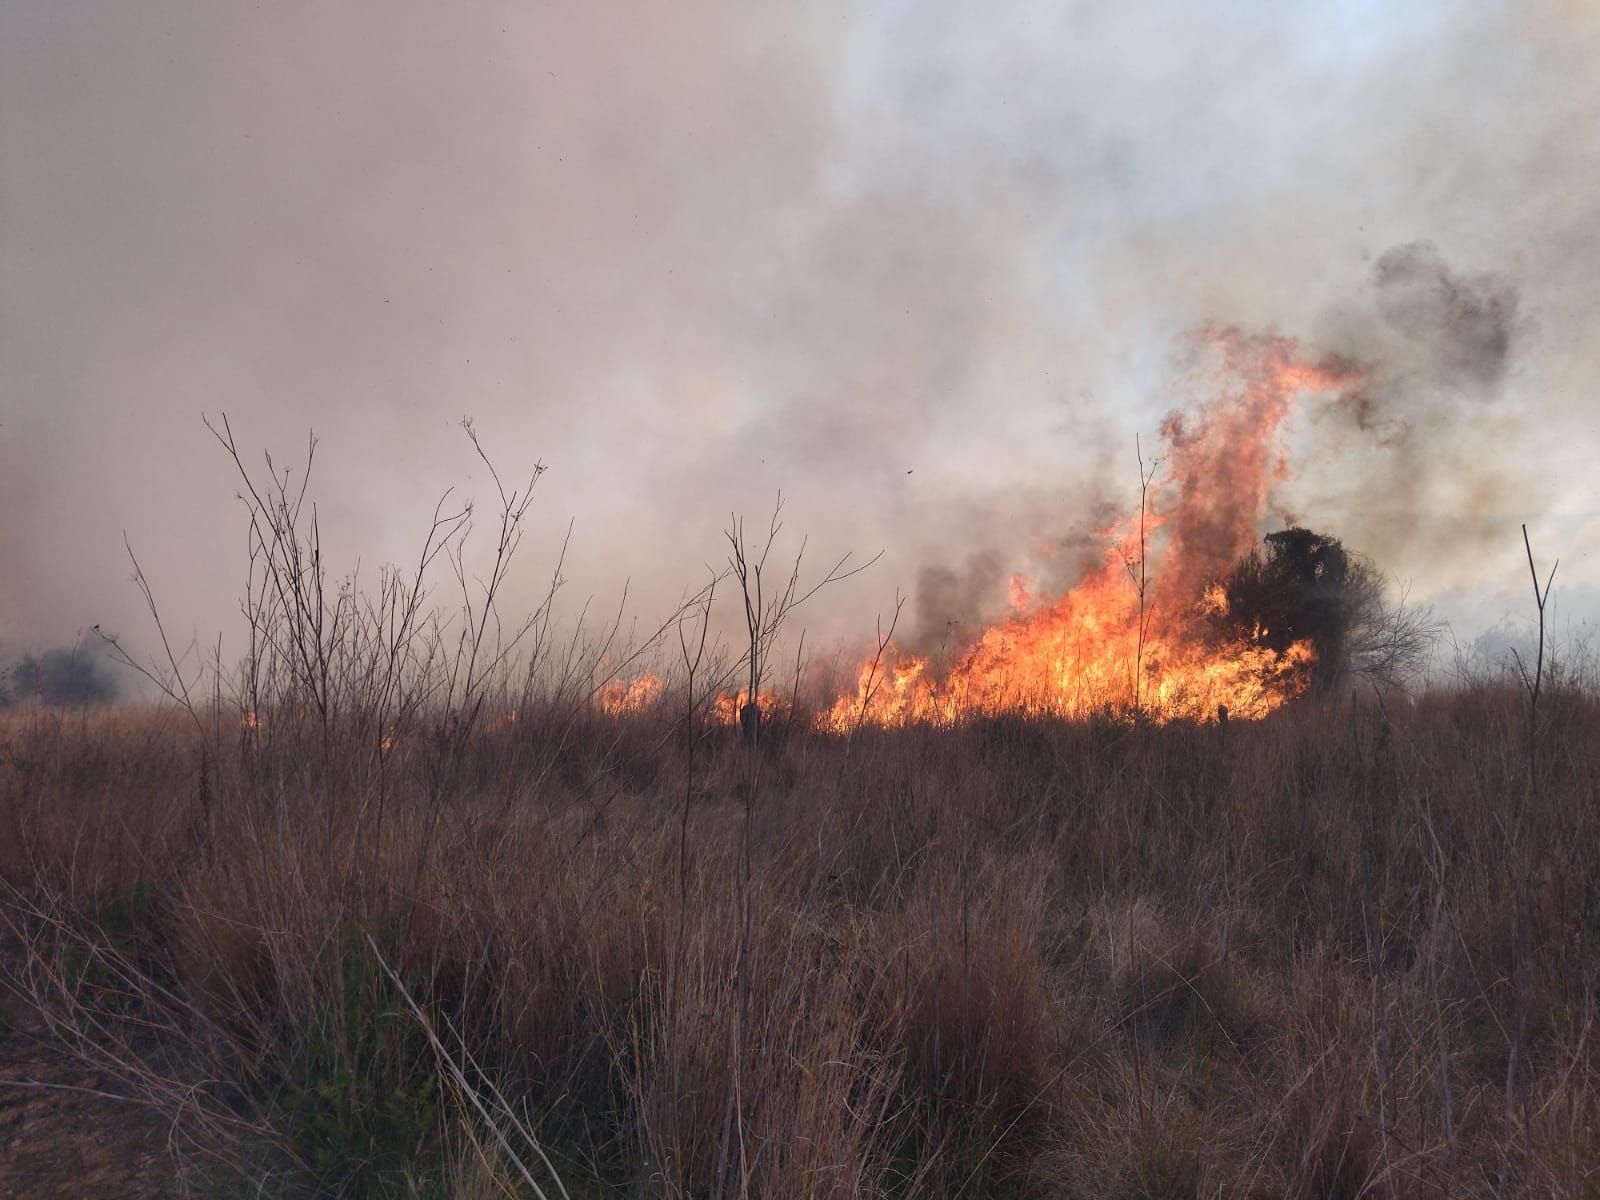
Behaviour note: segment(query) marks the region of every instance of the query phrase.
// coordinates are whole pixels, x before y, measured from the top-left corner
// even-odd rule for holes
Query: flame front
[[[1297,397],[1308,392],[1335,396],[1344,404],[1360,400],[1363,377],[1358,367],[1338,358],[1304,358],[1292,339],[1207,328],[1194,336],[1210,354],[1214,373],[1208,398],[1162,422],[1159,468],[1140,507],[1103,531],[1104,554],[1075,586],[1052,600],[1018,576],[1009,581],[1012,615],[984,630],[945,666],[891,644],[859,666],[854,689],[841,695],[814,719],[819,728],[844,733],[861,725],[950,724],[977,716],[1023,714],[1079,719],[1103,713],[1159,721],[1212,719],[1223,709],[1235,719],[1258,719],[1308,690],[1316,655],[1306,640],[1275,650],[1262,628],[1243,633],[1228,618],[1228,593],[1219,581],[1256,545],[1271,489],[1290,475],[1282,435]],[[602,691],[600,706],[610,715],[651,709],[663,693],[660,679],[647,673],[629,683],[613,682]],[[737,725],[744,693],[718,693],[708,711],[715,723]],[[764,692],[758,699],[766,717],[788,707]]]
[[[749,692],[743,688],[734,692],[720,691],[712,695],[708,711],[708,719],[715,724],[732,726],[741,724],[741,715],[749,700]],[[787,718],[791,706],[788,699],[772,691],[762,689],[756,693],[756,704],[763,722]]]
[[[1222,708],[1239,719],[1259,718],[1306,691],[1316,655],[1308,642],[1296,642],[1280,652],[1264,644],[1261,629],[1246,637],[1221,635],[1228,599],[1217,581],[1254,545],[1270,489],[1289,475],[1280,436],[1297,395],[1306,392],[1352,395],[1362,380],[1356,368],[1339,360],[1307,361],[1290,338],[1243,336],[1235,330],[1206,330],[1197,336],[1218,356],[1216,387],[1191,413],[1175,413],[1162,424],[1162,462],[1147,506],[1109,528],[1103,558],[1076,586],[1052,601],[1034,596],[1019,580],[1011,584],[1013,616],[988,628],[941,674],[928,659],[891,646],[860,666],[856,689],[838,698],[819,723],[841,732],[862,724],[952,723],[976,715],[1018,713],[1080,718],[1102,713],[1136,714],[1157,721],[1210,719]]]
[[[602,711],[611,716],[641,712],[652,708],[661,697],[664,687],[663,681],[652,672],[646,672],[626,684],[618,680],[609,681],[601,691],[599,700]]]

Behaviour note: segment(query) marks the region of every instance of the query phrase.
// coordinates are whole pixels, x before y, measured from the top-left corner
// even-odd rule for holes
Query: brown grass
[[[556,708],[453,738],[418,728],[384,754],[359,730],[279,718],[273,735],[210,736],[171,711],[19,712],[0,721],[0,856],[13,985],[50,1012],[63,1039],[118,1069],[131,1096],[172,1112],[198,1179],[243,1173],[281,1194],[857,1197],[1367,1197],[1600,1196],[1600,701],[1559,686],[1542,701],[1538,777],[1529,778],[1525,699],[1507,687],[1471,685],[1404,703],[1301,707],[1259,724],[1200,728],[1000,721],[955,728],[768,737],[752,798],[746,748],[730,730],[688,734],[673,710],[621,720]],[[747,905],[740,884],[747,801],[752,865]],[[426,1014],[429,1040],[384,965]]]

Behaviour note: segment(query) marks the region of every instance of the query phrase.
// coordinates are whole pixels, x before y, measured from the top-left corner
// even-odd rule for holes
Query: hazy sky
[[[293,462],[317,430],[322,521],[342,561],[407,559],[446,485],[488,499],[458,421],[469,414],[506,472],[548,464],[519,586],[532,594],[569,519],[576,521],[568,573],[573,594],[614,598],[627,578],[646,615],[698,580],[731,510],[763,514],[781,487],[818,557],[852,548],[886,557],[819,607],[812,620],[832,632],[870,629],[873,614],[940,564],[959,573],[1021,563],[1081,534],[1133,490],[1132,446],[1173,404],[1181,333],[1209,321],[1272,330],[1375,363],[1375,401],[1408,435],[1386,446],[1324,413],[1305,412],[1295,439],[1303,473],[1281,498],[1283,512],[1339,535],[1460,615],[1487,622],[1526,585],[1517,524],[1528,520],[1580,607],[1600,580],[1600,398],[1600,7],[1581,0],[1296,3],[1214,2],[751,4],[173,2],[8,0],[0,6],[0,640],[64,640],[89,623],[142,630],[121,540],[126,530],[175,625],[207,632],[227,623],[242,578],[244,534],[229,467],[199,419],[226,410],[243,444]]]

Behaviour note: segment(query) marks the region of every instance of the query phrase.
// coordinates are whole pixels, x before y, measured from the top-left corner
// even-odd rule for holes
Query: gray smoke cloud
[[[1345,407],[1304,413],[1294,443],[1302,471],[1280,506],[1372,553],[1424,594],[1510,574],[1518,520],[1542,518],[1579,574],[1600,504],[1587,456],[1597,344],[1594,127],[1600,119],[1600,15],[1580,3],[1281,6],[1217,3],[796,6],[378,5],[12,2],[0,25],[0,636],[59,640],[81,626],[144,627],[120,538],[126,529],[173,625],[207,633],[232,621],[244,543],[233,478],[198,417],[227,409],[243,442],[290,461],[311,426],[321,435],[320,518],[336,562],[408,560],[438,493],[455,483],[484,502],[488,484],[455,424],[470,413],[503,469],[549,463],[518,588],[533,597],[573,516],[572,589],[659,610],[722,555],[720,530],[734,509],[760,520],[780,488],[819,560],[849,547],[886,557],[807,614],[819,632],[863,633],[900,587],[915,591],[916,637],[993,612],[1014,569],[1051,584],[1070,578],[1094,529],[1135,494],[1131,442],[1178,402],[1172,351],[1185,330],[1207,323],[1275,330],[1374,366],[1365,429]]]
[[[1337,491],[1323,491],[1298,518],[1331,523],[1396,573],[1471,576],[1486,559],[1513,542],[1517,509],[1534,516],[1551,504],[1550,480],[1540,481],[1522,453],[1534,443],[1524,428],[1530,409],[1513,391],[1519,352],[1531,341],[1518,286],[1502,272],[1460,273],[1429,242],[1409,242],[1390,247],[1377,257],[1367,286],[1352,303],[1327,315],[1313,343],[1363,368],[1366,382],[1347,396],[1326,400],[1314,414],[1312,437],[1340,448],[1330,459],[1343,479]],[[1564,405],[1537,406],[1558,414]],[[1315,442],[1302,452],[1314,458]]]
[[[1413,243],[1388,249],[1373,266],[1380,313],[1391,328],[1423,350],[1435,375],[1433,382],[1437,387],[1472,386],[1486,390],[1496,387],[1504,378],[1516,328],[1518,298],[1514,285],[1493,273],[1465,279],[1453,274],[1435,247],[1427,243]]]
[[[72,644],[13,654],[0,646],[0,708],[25,705],[82,706],[110,703],[125,693],[124,671],[117,663],[109,645],[89,632]]]

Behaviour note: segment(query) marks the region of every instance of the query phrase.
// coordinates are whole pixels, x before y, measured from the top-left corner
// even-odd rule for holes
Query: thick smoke
[[[1388,326],[1417,347],[1433,377],[1427,382],[1438,388],[1468,387],[1487,397],[1504,379],[1517,328],[1518,293],[1510,281],[1493,273],[1464,278],[1452,272],[1435,246],[1425,242],[1396,246],[1386,251],[1374,264],[1374,282],[1379,310]]]
[[[937,655],[968,640],[989,621],[1005,602],[1007,577],[1000,554],[992,551],[977,552],[961,567],[937,564],[924,567],[918,575],[914,597],[913,622],[903,642],[913,652],[925,655]]]
[[[1540,479],[1520,449],[1537,441],[1537,431],[1528,430],[1530,398],[1516,394],[1519,354],[1532,340],[1516,282],[1501,272],[1465,273],[1454,268],[1431,242],[1392,245],[1373,262],[1370,278],[1353,301],[1327,315],[1313,341],[1363,373],[1362,385],[1324,404],[1299,449],[1312,466],[1313,487],[1301,492],[1301,514],[1330,525],[1397,575],[1440,578],[1473,576],[1496,551],[1510,544],[1520,521],[1536,517],[1556,499],[1551,478]],[[1316,490],[1319,467],[1329,478]]]
[[[1262,402],[1290,413],[1293,396],[1274,388],[1259,389],[1260,402],[1244,403],[1236,390],[1285,356],[1307,358],[1305,389],[1320,398],[1319,425],[1300,453],[1313,459],[1331,428],[1352,420],[1359,433],[1336,450],[1337,464],[1373,472],[1353,506],[1345,496],[1317,507],[1348,523],[1407,567],[1429,554],[1468,555],[1476,549],[1471,539],[1440,541],[1428,527],[1364,521],[1360,505],[1382,494],[1393,511],[1412,512],[1459,477],[1471,480],[1480,500],[1504,495],[1520,471],[1496,455],[1468,464],[1460,456],[1473,442],[1474,409],[1499,404],[1521,329],[1518,288],[1502,274],[1459,274],[1427,241],[1395,245],[1379,255],[1357,299],[1325,321],[1323,333],[1298,346],[1289,339],[1225,329],[1199,329],[1183,354],[1184,365],[1201,390],[1162,421],[1157,489],[1187,495],[1161,537],[1173,543],[1164,567],[1165,587],[1190,595],[1200,584],[1186,575],[1212,570],[1250,548],[1229,539],[1250,525],[1269,497],[1246,488],[1208,488],[1207,480],[1232,475],[1282,486],[1294,473],[1294,464],[1275,438],[1260,441],[1249,432],[1263,422]],[[971,555],[964,567],[930,566],[919,575],[911,650],[934,655],[1000,616],[1011,574],[1004,556],[990,550]],[[1297,521],[1287,489],[1277,488],[1270,515],[1285,526]],[[1103,547],[1089,536],[1081,565],[1095,566]]]
[[[243,443],[290,461],[309,427],[322,434],[321,524],[334,562],[408,560],[439,492],[454,482],[484,502],[489,485],[455,426],[469,413],[508,473],[548,462],[519,585],[534,594],[573,515],[572,590],[659,610],[719,558],[727,512],[762,517],[780,488],[819,560],[850,546],[886,559],[807,611],[817,631],[857,633],[932,567],[909,618],[920,640],[993,613],[1013,571],[1051,587],[1081,567],[1083,545],[1133,493],[1133,440],[1181,402],[1171,356],[1186,330],[1207,324],[1269,330],[1375,368],[1362,413],[1335,407],[1299,424],[1294,481],[1273,500],[1429,591],[1501,577],[1500,543],[1521,519],[1600,509],[1586,450],[1599,335],[1594,190],[1600,147],[1578,132],[1600,125],[1600,11],[1574,4],[1418,3],[1376,22],[1367,7],[1217,3],[786,6],[683,5],[618,14],[608,6],[268,5],[246,12],[183,0],[138,5],[17,0],[0,12],[0,635],[47,642],[99,621],[131,638],[145,625],[120,538],[126,528],[180,642],[235,623],[244,539],[229,472],[198,415],[228,409]],[[1572,515],[1561,548],[1594,532]]]
[[[1363,385],[1338,396],[1337,405],[1378,445],[1387,448],[1405,443],[1419,424],[1426,428],[1434,424],[1433,415],[1464,399],[1488,403],[1500,398],[1519,330],[1517,287],[1506,277],[1491,273],[1466,278],[1454,272],[1432,243],[1415,242],[1393,246],[1379,256],[1361,296],[1325,317],[1318,337],[1351,367],[1366,374]]]
[[[986,530],[978,548],[959,561],[932,561],[920,567],[895,641],[905,649],[941,664],[990,624],[1017,611],[1018,602],[1030,603],[1059,594],[1102,561],[1105,548],[1102,533],[1122,514],[1108,497],[1120,491],[1108,480],[1090,475],[1101,492],[1098,500],[1086,492],[1063,505],[1059,493],[1014,497],[987,510],[977,505],[969,516],[973,528]]]
[[[96,705],[112,702],[122,695],[123,689],[107,643],[90,634],[74,644],[25,653],[10,659],[0,650],[0,707],[35,704],[51,707]]]

